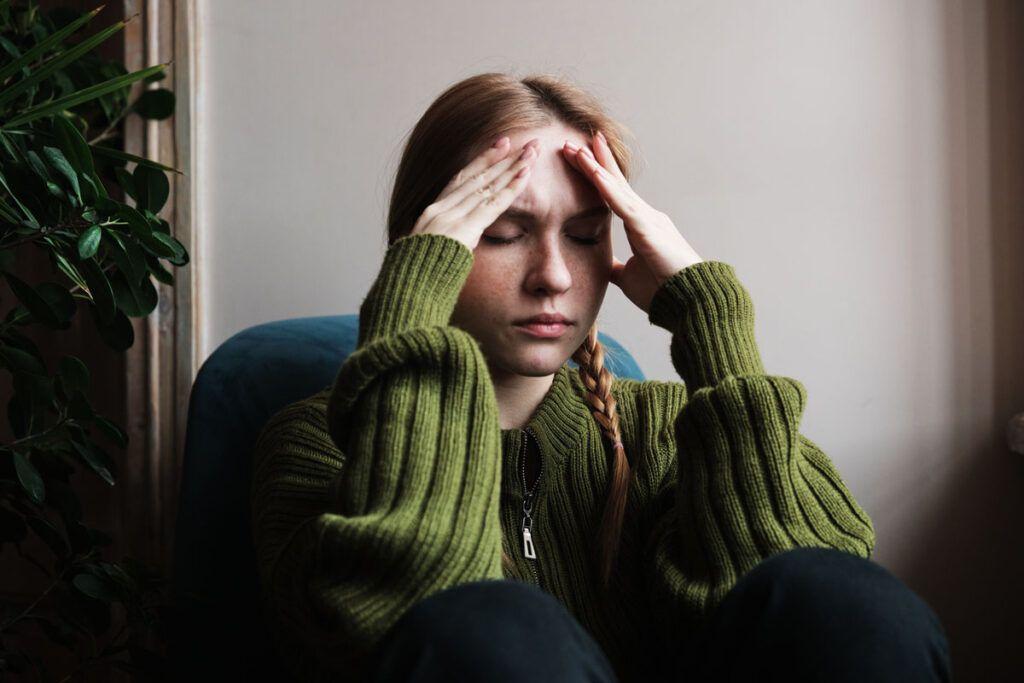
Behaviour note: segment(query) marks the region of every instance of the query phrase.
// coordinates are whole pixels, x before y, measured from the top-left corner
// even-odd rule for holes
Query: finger
[[[480,200],[465,216],[462,220],[471,222],[481,226],[481,232],[496,221],[498,216],[506,210],[526,186],[529,180],[533,166],[529,162],[517,169],[512,169],[507,173],[510,177],[506,185],[498,192]]]
[[[577,169],[584,173],[588,172],[577,157],[579,153],[589,154],[592,159],[598,159],[598,164],[612,175],[624,181],[625,177],[618,168],[617,163],[614,162],[614,158],[611,154],[610,149],[608,149],[605,158],[611,157],[612,164],[610,166],[595,155],[600,152],[596,147],[592,150],[589,146],[579,147],[570,141],[565,141],[563,148],[567,153],[567,157]]]
[[[641,200],[628,188],[628,184],[612,176],[610,172],[598,163],[585,147],[575,154],[576,159],[585,176],[589,178],[601,193],[602,197],[619,217],[624,219],[635,213]]]
[[[564,158],[566,159],[568,163],[582,173],[586,173],[585,169],[581,165],[577,157],[580,148],[566,140],[562,149]]]
[[[613,256],[613,262],[610,277],[610,281],[614,284],[618,285],[619,284],[622,272],[626,265]]]
[[[482,152],[469,164],[456,174],[439,194],[437,200],[440,200],[447,196],[450,192],[464,184],[467,180],[480,173],[505,158],[511,150],[510,140],[508,136],[503,136],[493,145]]]
[[[614,184],[620,191],[623,200],[628,210],[637,210],[641,207],[647,204],[635,191],[630,184],[621,173],[617,176],[601,164],[601,168],[612,175]],[[584,158],[588,157],[592,160],[595,160],[594,153],[590,148],[583,148]]]
[[[498,192],[506,183],[498,183],[497,178],[510,169],[523,163],[524,159],[531,160],[528,155],[532,153],[535,159],[539,142],[535,137],[525,144],[518,154],[508,155],[486,168],[472,175],[467,176],[464,182],[450,192],[444,199],[434,202],[438,211],[442,212],[451,209],[458,209],[468,198],[472,201],[473,194],[490,186],[490,192]]]
[[[601,165],[613,175],[624,181],[626,180],[602,132],[598,130],[594,136],[593,149],[594,156]]]
[[[506,168],[489,182],[485,184],[477,183],[478,187],[465,189],[461,188],[453,196],[464,194],[462,200],[446,212],[452,218],[459,218],[469,215],[481,202],[494,202],[496,197],[515,179],[516,174],[526,168],[530,168],[537,157],[536,147],[528,144],[512,165]]]

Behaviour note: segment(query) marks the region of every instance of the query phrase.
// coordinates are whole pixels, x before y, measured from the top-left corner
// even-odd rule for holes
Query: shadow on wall
[[[954,403],[959,422],[951,427],[960,456],[940,472],[927,473],[921,482],[936,477],[931,513],[914,525],[913,553],[898,573],[935,609],[945,625],[951,643],[954,680],[969,681],[1021,680],[1024,670],[1024,627],[1020,626],[1024,597],[1019,581],[1024,572],[1024,457],[1010,452],[1005,437],[1007,421],[1024,407],[1024,214],[1021,189],[1024,185],[1024,83],[1019,72],[1024,60],[1024,4],[1003,0],[968,8],[961,3],[946,3],[943,33],[945,39],[948,185],[954,291],[951,298],[954,348]]]

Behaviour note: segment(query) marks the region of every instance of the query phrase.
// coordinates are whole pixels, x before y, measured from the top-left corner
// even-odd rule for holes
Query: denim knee
[[[433,594],[413,605],[391,628],[378,646],[377,680],[472,680],[507,681],[537,680],[541,672],[541,680],[590,681],[613,681],[614,677],[611,667],[598,645],[557,599],[533,585],[514,580],[484,580],[460,584]]]
[[[719,605],[716,616],[720,628],[728,629],[742,639],[757,640],[756,649],[782,656],[789,652],[797,660],[792,664],[809,675],[830,675],[837,667],[846,667],[849,676],[859,669],[862,675],[876,676],[871,680],[897,680],[898,675],[928,675],[914,680],[948,680],[950,676],[949,647],[941,622],[926,602],[884,567],[867,559],[834,548],[796,548],[768,557],[741,577]],[[877,678],[885,670],[885,678]]]

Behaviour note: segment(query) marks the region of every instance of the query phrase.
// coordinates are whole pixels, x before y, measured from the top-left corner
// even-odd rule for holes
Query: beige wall
[[[1024,671],[1021,579],[1024,572],[1024,466],[1006,450],[1003,430],[1010,415],[1024,409],[1021,159],[1021,6],[1011,3],[898,1],[768,2],[403,2],[200,0],[198,215],[205,323],[205,356],[232,334],[253,324],[288,317],[355,312],[381,262],[387,196],[402,139],[436,94],[456,80],[485,70],[556,71],[591,87],[638,136],[644,166],[633,184],[647,201],[668,214],[703,258],[731,262],[755,299],[759,345],[768,371],[802,380],[810,395],[801,430],[827,451],[877,524],[877,558],[933,604],[950,631],[958,680],[999,680]],[[611,285],[601,316],[602,328],[628,346],[650,378],[678,379],[670,363],[667,337]],[[630,254],[618,220],[615,251],[622,260]]]

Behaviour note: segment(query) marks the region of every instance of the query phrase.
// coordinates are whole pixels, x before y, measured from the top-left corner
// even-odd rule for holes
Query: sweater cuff
[[[474,256],[470,248],[456,238],[434,233],[417,233],[403,236],[391,244],[386,253],[378,277],[360,306],[359,315],[359,347],[376,338],[390,336],[414,327],[448,324],[463,286],[472,267]]]
[[[729,375],[765,374],[754,334],[754,310],[750,295],[737,277],[732,265],[718,261],[702,261],[681,269],[660,285],[651,302],[648,317],[650,323],[672,332],[671,353],[673,365],[691,393],[702,387],[716,385]]]

